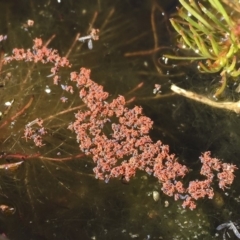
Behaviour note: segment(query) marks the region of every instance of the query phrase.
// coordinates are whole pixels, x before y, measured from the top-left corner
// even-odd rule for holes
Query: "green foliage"
[[[223,90],[226,83],[226,76],[237,77],[240,75],[240,68],[238,69],[237,63],[239,59],[240,45],[240,24],[229,15],[220,0],[208,0],[203,5],[199,2],[197,3],[193,0],[186,1],[184,0],[179,0],[182,6],[178,11],[177,17],[169,19],[172,25],[179,35],[178,41],[180,48],[193,50],[198,56],[188,57],[182,57],[167,55],[165,57],[182,60],[200,60],[198,67],[201,72],[208,73],[213,73],[220,72],[223,81],[220,94]]]

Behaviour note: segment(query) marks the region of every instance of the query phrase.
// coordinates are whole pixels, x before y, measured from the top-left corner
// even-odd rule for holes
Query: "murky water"
[[[53,85],[52,79],[48,77],[52,66],[48,64],[25,62],[14,62],[2,67],[0,80],[5,82],[5,86],[0,88],[0,110],[3,114],[0,124],[1,138],[1,164],[20,163],[19,167],[8,169],[0,168],[0,233],[6,235],[10,240],[17,239],[140,239],[222,239],[222,232],[217,235],[216,226],[229,220],[235,221],[239,218],[238,214],[240,195],[238,186],[239,174],[237,170],[234,185],[226,191],[216,190],[214,199],[198,201],[198,207],[193,211],[182,208],[180,203],[162,194],[160,184],[152,177],[140,172],[127,184],[118,179],[112,180],[108,183],[95,179],[92,170],[94,166],[90,157],[81,156],[74,134],[66,128],[74,119],[74,113],[84,107],[77,94],[64,93],[59,86]],[[169,87],[172,82],[209,95],[214,85],[214,76],[200,76],[193,65],[170,68],[161,60],[162,54],[172,52],[175,37],[168,21],[169,14],[174,12],[176,1],[105,1],[99,0],[91,1],[55,0],[35,1],[27,0],[15,1],[0,1],[0,34],[7,35],[7,40],[1,43],[1,54],[11,54],[13,48],[31,48],[35,37],[41,37],[45,43],[50,39],[49,48],[57,49],[62,57],[71,50],[68,57],[72,65],[71,71],[78,71],[80,67],[91,68],[93,80],[102,85],[112,98],[122,94],[130,101],[129,106],[142,105],[145,114],[155,122],[151,135],[154,140],[161,139],[178,156],[180,161],[188,166],[192,170],[186,181],[197,175],[200,165],[198,158],[202,152],[210,150],[214,156],[239,166],[239,118],[236,114],[213,109],[172,94]],[[23,133],[25,125],[37,118],[43,118],[48,134],[43,139],[44,147],[34,147],[34,143],[23,138]],[[100,40],[93,43],[93,49],[89,50],[87,44],[78,42],[72,45],[77,34],[87,35],[92,27],[100,29]],[[64,86],[69,80],[69,69],[60,69],[61,82]],[[162,94],[156,98],[152,93],[155,83],[162,84]],[[160,192],[159,201],[153,201],[153,191]],[[34,26],[30,27],[26,24],[28,19],[34,20]],[[69,98],[65,104],[60,101],[63,96]],[[4,103],[13,101],[11,107],[7,107]],[[142,88],[136,87],[143,82]]]

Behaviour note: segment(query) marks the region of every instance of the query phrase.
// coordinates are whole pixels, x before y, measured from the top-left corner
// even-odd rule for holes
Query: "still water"
[[[181,208],[181,203],[170,198],[161,193],[161,184],[153,177],[140,172],[128,183],[112,178],[109,183],[95,179],[92,169],[94,165],[90,157],[86,157],[80,153],[74,134],[66,128],[74,119],[74,113],[85,107],[76,94],[66,94],[49,79],[51,66],[47,64],[24,62],[13,62],[5,66],[1,66],[1,82],[4,86],[0,88],[0,110],[3,115],[0,123],[1,139],[0,197],[0,233],[11,240],[78,239],[88,240],[117,239],[222,239],[222,232],[217,232],[216,227],[229,220],[236,221],[240,218],[238,212],[240,199],[238,170],[233,186],[224,192],[216,188],[214,200],[205,199],[197,202],[197,208],[193,211]],[[161,139],[178,157],[180,162],[188,166],[191,173],[185,181],[197,176],[200,166],[199,157],[202,152],[210,150],[214,156],[239,166],[239,151],[240,121],[236,114],[210,108],[175,95],[170,90],[171,82],[205,94],[211,94],[213,76],[201,76],[196,70],[196,66],[192,64],[172,68],[162,60],[162,54],[171,53],[174,48],[175,35],[168,21],[169,16],[174,13],[177,1],[90,0],[86,1],[60,0],[51,0],[35,1],[31,0],[7,1],[0,0],[0,33],[8,38],[1,42],[1,56],[10,55],[13,48],[31,48],[36,37],[41,37],[45,43],[49,40],[49,48],[57,49],[61,56],[67,55],[72,65],[71,71],[78,71],[81,66],[92,69],[91,79],[104,86],[112,98],[122,94],[129,103],[129,108],[138,105],[143,107],[144,114],[155,122],[150,135],[154,141]],[[23,134],[25,125],[37,118],[43,118],[48,134],[43,140],[44,147],[38,148],[30,141],[25,141]],[[100,40],[92,42],[92,49],[86,44],[75,40],[78,33],[85,37],[93,27],[100,30]],[[61,69],[61,82],[64,86],[69,80],[69,69]],[[154,84],[161,84],[161,94],[156,97],[153,93]],[[29,19],[34,21],[33,27],[26,24]],[[67,97],[67,102],[61,103],[61,97]],[[11,102],[11,107],[6,106],[5,102]],[[19,163],[19,166],[7,165],[13,163]],[[235,236],[229,231],[233,240]]]

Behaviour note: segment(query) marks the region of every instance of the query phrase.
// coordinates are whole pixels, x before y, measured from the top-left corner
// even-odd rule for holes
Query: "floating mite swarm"
[[[65,85],[61,84],[61,89],[67,92],[74,93],[73,88],[75,84],[80,99],[85,105],[85,110],[80,110],[75,113],[75,121],[69,124],[69,129],[75,132],[80,151],[86,155],[91,156],[95,166],[93,170],[95,174],[96,178],[107,182],[112,178],[121,178],[127,181],[133,178],[138,170],[144,171],[148,174],[153,175],[159,182],[163,193],[177,200],[182,200],[182,206],[192,209],[196,208],[196,200],[207,197],[211,199],[214,195],[214,191],[212,187],[214,178],[217,178],[219,186],[223,190],[232,184],[234,179],[234,172],[237,168],[235,165],[221,162],[219,159],[210,157],[210,152],[204,152],[200,158],[202,165],[200,173],[204,178],[204,180],[193,180],[186,186],[182,179],[189,171],[187,167],[179,162],[175,155],[170,153],[169,146],[163,144],[159,139],[156,143],[152,140],[149,134],[153,124],[152,120],[143,114],[143,109],[138,106],[131,108],[126,107],[126,102],[124,97],[120,95],[114,99],[109,99],[109,93],[104,91],[103,87],[90,79],[90,70],[82,67],[79,72],[70,72],[70,85]],[[4,58],[3,64],[8,64],[14,61],[31,61],[37,63],[48,64],[53,65],[51,69],[51,77],[53,77],[53,84],[60,85],[59,68],[63,67],[68,69],[72,66],[66,57],[61,57],[55,49],[50,49],[45,46],[41,38],[35,38],[32,49],[21,49],[15,48],[12,55]],[[32,140],[36,146],[41,147],[44,145],[43,138],[48,132],[44,129],[44,121],[38,118],[25,125],[24,138],[27,140]],[[20,114],[30,105],[28,104],[18,113]],[[7,125],[7,119],[0,127]]]

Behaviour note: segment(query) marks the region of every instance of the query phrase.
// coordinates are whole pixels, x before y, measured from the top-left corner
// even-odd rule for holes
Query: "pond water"
[[[94,164],[91,158],[83,155],[80,151],[75,135],[66,127],[75,120],[74,113],[84,108],[76,90],[72,95],[63,90],[61,86],[53,84],[50,71],[53,65],[20,61],[15,61],[1,67],[0,83],[4,83],[0,90],[0,109],[2,116],[0,123],[1,136],[0,189],[0,233],[11,240],[78,239],[146,239],[222,239],[223,233],[216,230],[217,226],[230,220],[236,222],[239,218],[239,210],[240,194],[238,185],[240,173],[236,171],[234,184],[223,193],[214,182],[215,196],[212,200],[206,199],[198,201],[196,210],[183,209],[181,203],[161,193],[161,184],[153,177],[139,171],[131,181],[125,182],[120,179],[112,179],[107,183],[95,178],[93,171]],[[202,76],[197,72],[195,64],[178,63],[177,67],[170,67],[162,61],[162,54],[174,52],[175,35],[168,21],[170,14],[174,13],[178,1],[92,0],[88,1],[56,0],[33,1],[33,0],[6,1],[0,0],[0,34],[7,35],[7,39],[1,42],[0,58],[11,55],[13,48],[32,49],[34,38],[42,38],[45,44],[49,40],[48,48],[57,49],[61,56],[68,56],[72,68],[60,68],[61,82],[63,86],[69,84],[69,71],[79,71],[80,67],[91,68],[91,79],[104,86],[112,99],[120,95],[125,96],[129,108],[137,105],[142,106],[144,114],[155,122],[150,135],[154,141],[160,140],[170,146],[171,152],[176,154],[180,162],[187,165],[191,175],[186,177],[186,182],[199,175],[200,164],[199,157],[203,151],[211,151],[213,156],[239,166],[240,122],[239,117],[234,113],[214,109],[173,94],[169,88],[172,83],[209,96],[218,80],[216,76]],[[25,125],[37,118],[43,119],[47,134],[43,138],[44,147],[36,147],[32,141],[23,139]],[[75,41],[77,34],[87,35],[92,28],[100,29],[100,37],[98,41],[93,41],[93,50],[88,49],[88,44]],[[161,94],[156,96],[153,94],[154,84],[161,84]],[[29,19],[34,21],[33,27],[26,24]],[[230,90],[225,98],[233,98]],[[153,199],[154,194],[159,194],[159,200]],[[69,98],[62,104],[61,97]],[[235,234],[229,231],[233,240]],[[6,102],[12,103],[6,107]],[[239,97],[234,95],[235,101]],[[10,165],[16,163],[20,165]]]

